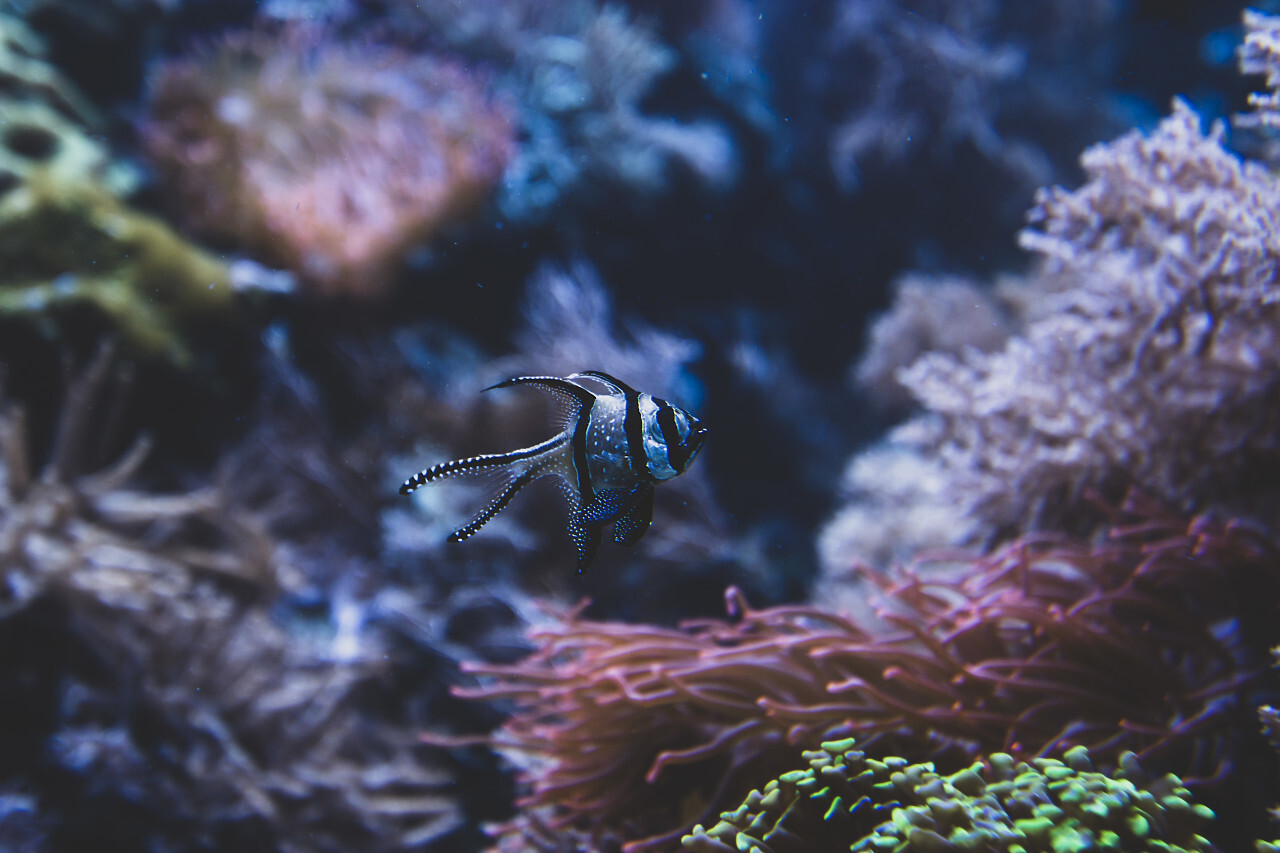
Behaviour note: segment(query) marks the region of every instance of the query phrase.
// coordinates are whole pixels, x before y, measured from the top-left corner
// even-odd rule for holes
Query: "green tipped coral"
[[[1004,853],[1073,853],[1085,850],[1136,851],[1208,851],[1214,848],[1196,832],[1214,815],[1206,806],[1194,804],[1177,776],[1147,777],[1131,752],[1121,757],[1121,766],[1112,776],[1095,771],[1083,746],[1070,749],[1062,759],[1036,759],[1027,764],[1001,752],[948,776],[939,775],[932,764],[910,764],[903,758],[870,759],[849,739],[823,743],[821,750],[803,753],[809,767],[784,774],[749,796],[740,808],[723,814],[719,823],[707,830],[700,825],[682,839],[685,849],[695,853],[775,853],[846,850],[856,853],[941,853],[945,851],[1000,851]]]

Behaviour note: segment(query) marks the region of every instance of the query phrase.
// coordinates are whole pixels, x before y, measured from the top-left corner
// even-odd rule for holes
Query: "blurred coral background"
[[[1206,0],[95,0],[0,0],[0,849],[16,851],[859,851],[1278,850],[1280,782],[1280,3]],[[652,531],[632,550],[605,543],[592,570],[579,576],[555,486],[537,483],[465,546],[445,542],[491,494],[468,480],[396,494],[405,477],[440,461],[542,442],[558,427],[540,394],[482,388],[520,374],[563,375],[601,370],[697,414],[712,430],[697,464],[658,490]]]

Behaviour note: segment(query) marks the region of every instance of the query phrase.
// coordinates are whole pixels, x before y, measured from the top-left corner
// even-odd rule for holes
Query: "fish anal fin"
[[[568,531],[578,553],[578,573],[583,573],[593,562],[601,541],[601,530],[599,526],[584,524],[579,514],[575,513],[570,516]]]
[[[624,511],[615,524],[614,531],[614,540],[618,545],[633,546],[645,535],[651,524],[654,506],[654,487],[646,483],[637,489],[630,507]]]
[[[587,525],[602,526],[608,524],[630,509],[641,486],[622,489],[596,489],[593,499],[581,509],[580,514],[583,523]]]

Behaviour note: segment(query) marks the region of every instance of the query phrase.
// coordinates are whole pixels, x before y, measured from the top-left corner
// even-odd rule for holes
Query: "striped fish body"
[[[651,525],[655,484],[685,472],[705,442],[707,428],[690,413],[652,395],[641,393],[613,377],[598,371],[588,371],[565,378],[544,376],[514,377],[491,388],[531,385],[554,394],[561,406],[565,423],[560,433],[540,444],[501,454],[488,454],[442,463],[417,473],[401,486],[400,494],[408,494],[427,483],[454,476],[499,474],[502,484],[494,499],[468,524],[451,534],[450,541],[461,542],[475,534],[529,483],[548,475],[558,477],[569,506],[568,531],[578,551],[578,571],[584,571],[594,559],[605,526],[614,524],[614,542],[634,546]],[[602,387],[605,393],[596,393],[581,383],[584,379]]]

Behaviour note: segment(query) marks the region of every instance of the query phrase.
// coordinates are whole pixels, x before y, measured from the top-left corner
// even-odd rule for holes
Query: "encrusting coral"
[[[727,594],[732,621],[697,620],[677,629],[588,621],[576,615],[530,633],[537,647],[531,657],[510,666],[471,665],[483,684],[459,692],[467,697],[513,701],[516,711],[492,739],[524,772],[523,816],[503,831],[537,849],[538,832],[576,833],[595,846],[609,839],[629,842],[627,850],[668,849],[684,816],[721,811],[797,748],[852,734],[869,749],[900,749],[964,760],[1001,749],[1019,756],[1047,755],[1075,745],[1087,746],[1098,760],[1111,760],[1128,749],[1166,769],[1220,776],[1230,768],[1250,708],[1241,697],[1267,673],[1262,654],[1274,639],[1277,547],[1246,526],[1197,517],[1188,523],[1137,500],[1116,516],[1111,538],[1096,545],[1048,535],[1024,538],[983,559],[923,562],[886,589],[880,624],[864,624],[808,605],[752,610],[733,589]],[[1236,616],[1235,631],[1220,631],[1224,616]]]
[[[237,33],[161,66],[153,79],[144,131],[145,146],[175,201],[175,214],[196,231],[249,248],[270,262],[285,265],[322,293],[369,297],[383,291],[405,252],[471,214],[489,195],[514,149],[507,109],[486,94],[483,76],[457,62],[369,43],[339,41],[321,28],[297,24],[272,32],[263,29]]]
[[[27,794],[32,827],[71,850],[107,839],[141,849],[187,850],[193,837],[240,849],[314,851],[410,849],[451,832],[462,819],[447,774],[425,761],[413,730],[398,722],[373,718],[364,697],[384,663],[371,637],[297,636],[275,621],[268,608],[282,576],[281,556],[258,520],[232,508],[218,488],[166,495],[128,489],[146,459],[147,441],[138,441],[113,465],[89,475],[99,432],[115,406],[112,355],[105,349],[71,384],[47,463],[36,470],[29,455],[24,408],[12,402],[0,407],[0,676],[11,709],[4,712],[5,769],[0,774],[0,791],[15,783]]]
[[[683,838],[683,848],[694,853],[804,853],[819,850],[928,852],[948,850],[979,850],[991,853],[1063,853],[1091,849],[1177,853],[1215,849],[1199,833],[1214,816],[1211,810],[1194,802],[1173,773],[1151,779],[1131,752],[1120,755],[1118,769],[1112,774],[1096,772],[1084,747],[1069,749],[1061,760],[1039,757],[1026,764],[1000,752],[952,774],[940,776],[931,764],[912,764],[901,758],[868,759],[852,739],[822,743],[820,749],[802,753],[809,767],[785,773],[749,795],[740,808],[722,814],[720,822],[708,829],[699,825]]]
[[[70,85],[42,57],[41,41],[16,19],[0,15],[0,191],[0,316],[18,317],[37,324],[52,337],[59,335],[59,313],[78,306],[92,306],[136,354],[161,356],[180,366],[189,366],[191,353],[186,333],[193,318],[204,319],[229,307],[239,285],[253,283],[236,277],[226,263],[186,242],[159,220],[128,208],[120,198],[133,187],[131,172],[112,160],[96,134],[99,120]]]

